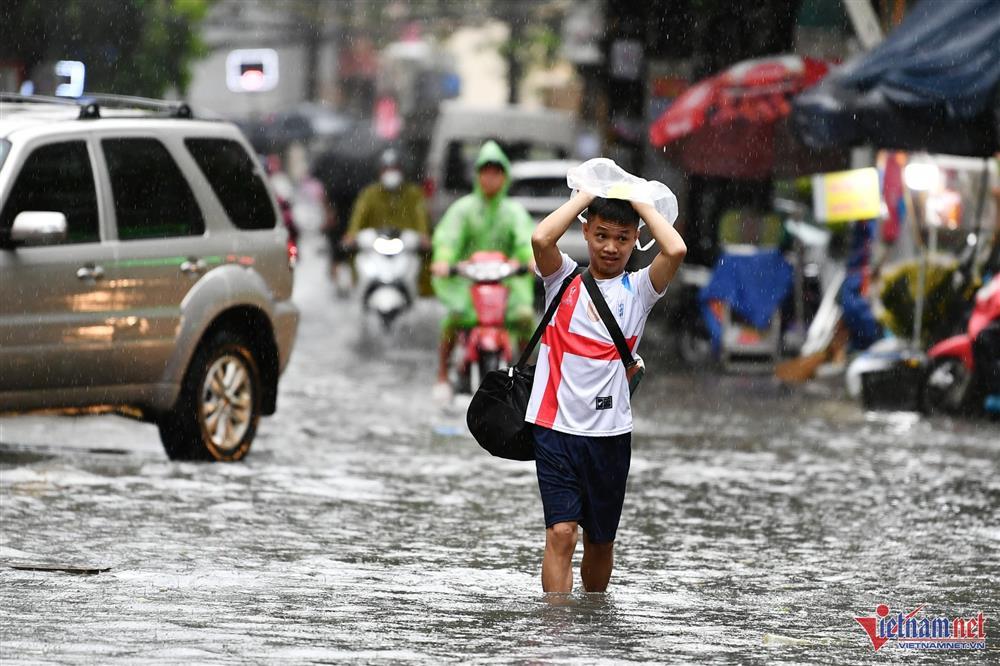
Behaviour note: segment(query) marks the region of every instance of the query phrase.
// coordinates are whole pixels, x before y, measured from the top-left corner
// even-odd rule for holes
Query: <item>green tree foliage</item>
[[[87,67],[86,90],[91,91],[159,97],[172,86],[183,92],[189,82],[189,63],[206,52],[195,30],[214,0],[61,0],[57,3],[34,0],[3,0],[0,4],[0,60],[21,63],[30,76],[41,65],[63,59],[82,60]]]

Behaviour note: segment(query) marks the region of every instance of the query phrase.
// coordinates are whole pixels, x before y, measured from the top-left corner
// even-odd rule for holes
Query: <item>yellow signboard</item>
[[[813,177],[813,194],[814,214],[817,221],[834,222],[845,222],[878,218],[881,211],[881,200],[878,173],[874,167],[858,169],[817,175]]]

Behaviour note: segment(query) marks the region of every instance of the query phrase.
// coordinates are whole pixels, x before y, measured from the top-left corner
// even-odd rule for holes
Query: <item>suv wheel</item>
[[[255,435],[260,416],[262,388],[258,362],[244,341],[229,332],[220,331],[203,343],[196,352],[185,376],[175,408],[157,422],[162,441],[169,459],[180,460],[238,461],[246,455]]]

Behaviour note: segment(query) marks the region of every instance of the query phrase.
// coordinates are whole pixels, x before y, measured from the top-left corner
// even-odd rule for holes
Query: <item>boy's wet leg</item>
[[[581,576],[585,592],[605,592],[608,586],[613,567],[613,555],[614,541],[596,544],[590,541],[586,531],[584,531],[584,553],[581,565]]]
[[[576,547],[578,530],[577,521],[555,523],[546,530],[546,542],[542,565],[542,583],[543,591],[547,593],[551,592],[566,593],[571,592],[573,583],[572,558]]]

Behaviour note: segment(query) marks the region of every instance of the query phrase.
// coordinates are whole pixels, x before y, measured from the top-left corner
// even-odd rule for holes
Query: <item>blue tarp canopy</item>
[[[1000,148],[1000,0],[923,0],[912,9],[901,24],[870,52],[834,70],[819,85],[799,95],[793,103],[792,126],[805,143],[814,148],[868,144],[878,147],[988,157]]]

